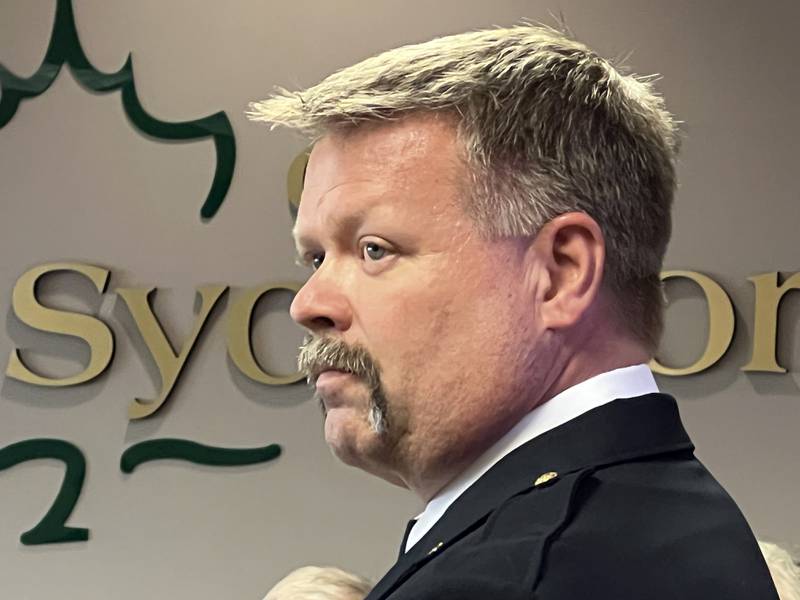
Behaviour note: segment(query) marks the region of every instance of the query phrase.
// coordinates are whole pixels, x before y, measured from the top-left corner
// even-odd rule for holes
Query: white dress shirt
[[[429,501],[424,511],[419,515],[406,541],[405,552],[414,546],[435,524],[455,500],[502,458],[523,444],[593,409],[619,398],[629,398],[659,392],[655,380],[647,365],[642,364],[618,369],[595,376],[563,391],[534,409],[524,417],[506,434],[486,451],[470,466]]]

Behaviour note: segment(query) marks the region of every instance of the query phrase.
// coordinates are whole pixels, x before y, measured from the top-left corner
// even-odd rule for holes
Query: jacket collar
[[[453,502],[440,520],[406,553],[402,555],[394,566],[375,587],[369,598],[381,598],[401,579],[430,559],[434,549],[444,548],[479,525],[501,503],[512,496],[531,487],[540,475],[553,471],[561,475],[664,453],[695,449],[680,421],[676,400],[666,394],[649,394],[634,398],[619,399],[590,411],[526,443],[502,459]]]

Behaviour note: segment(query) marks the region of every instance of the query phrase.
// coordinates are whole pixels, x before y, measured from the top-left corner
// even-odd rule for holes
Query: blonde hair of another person
[[[763,554],[779,595],[780,600],[800,600],[800,569],[786,550],[774,544],[759,541],[759,545]]]
[[[372,584],[367,580],[359,576],[334,567],[324,567],[308,566],[294,570],[277,583],[267,594],[263,600],[363,600],[372,588]]]

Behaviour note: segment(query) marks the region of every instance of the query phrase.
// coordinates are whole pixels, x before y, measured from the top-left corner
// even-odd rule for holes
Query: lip
[[[339,370],[325,370],[318,375],[316,381],[316,387],[319,392],[323,388],[328,389],[342,383],[348,379],[354,377],[352,373]]]

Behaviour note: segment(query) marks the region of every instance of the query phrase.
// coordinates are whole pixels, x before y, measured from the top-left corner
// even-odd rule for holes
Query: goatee
[[[367,418],[370,426],[375,433],[383,435],[389,431],[388,405],[380,376],[380,367],[365,348],[357,345],[351,346],[339,339],[307,335],[299,350],[298,367],[306,376],[309,385],[315,385],[319,375],[325,370],[337,370],[349,373],[362,380],[369,389],[370,404]],[[314,397],[318,401],[324,416],[326,412],[324,403],[315,388]]]

